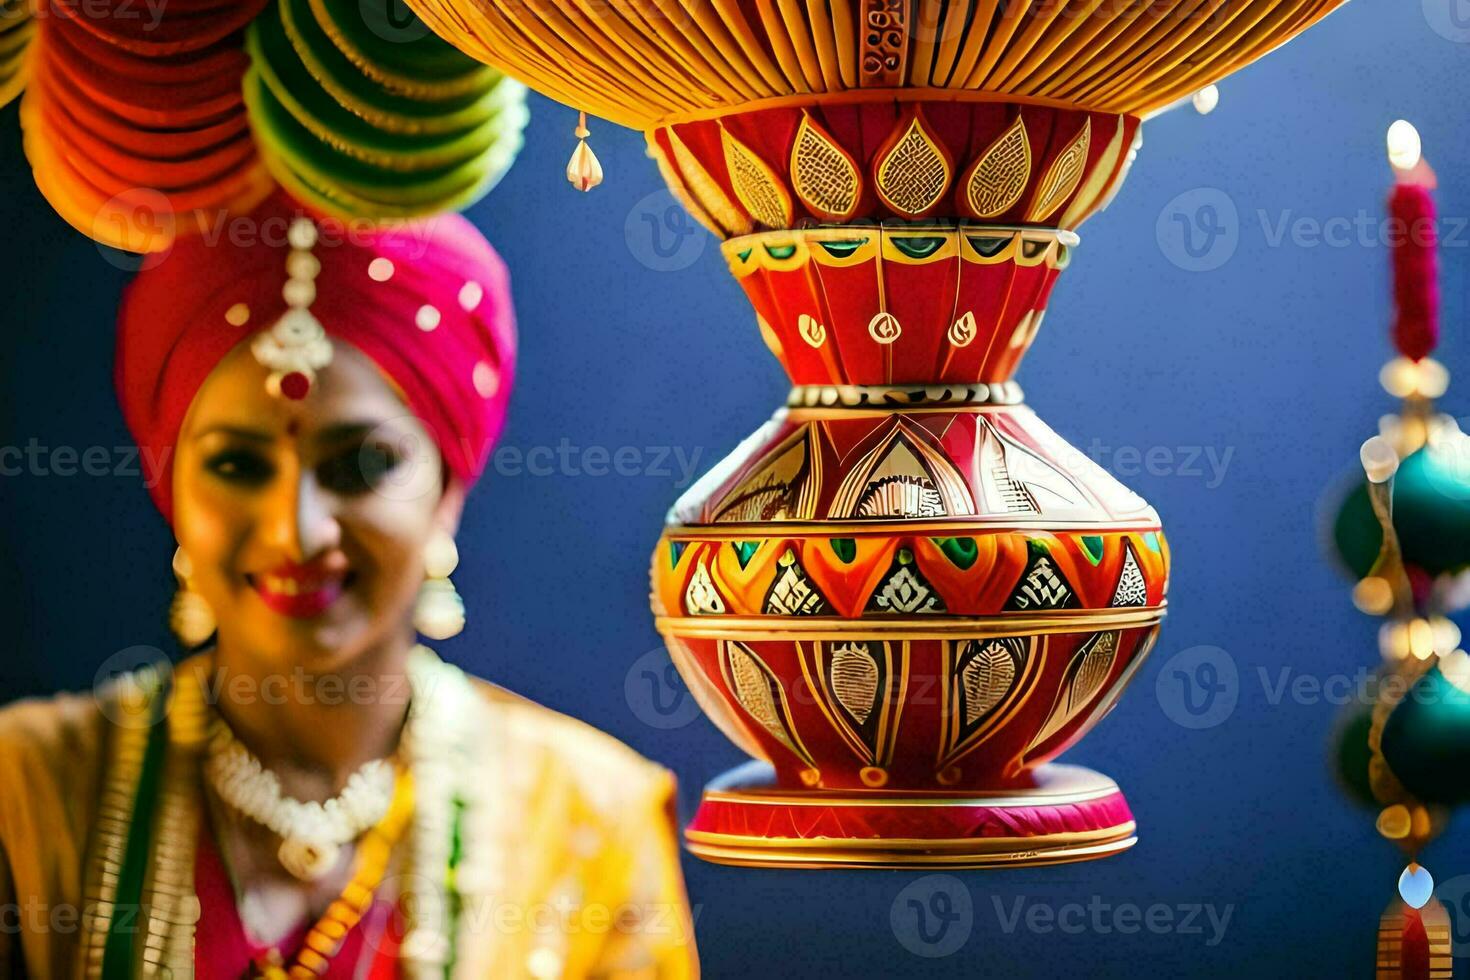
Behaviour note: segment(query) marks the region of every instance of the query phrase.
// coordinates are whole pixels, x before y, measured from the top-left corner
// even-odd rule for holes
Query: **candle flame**
[[[1391,124],[1387,132],[1387,150],[1390,163],[1396,170],[1405,171],[1414,169],[1422,159],[1422,143],[1420,135],[1416,128],[1406,120],[1400,119]]]

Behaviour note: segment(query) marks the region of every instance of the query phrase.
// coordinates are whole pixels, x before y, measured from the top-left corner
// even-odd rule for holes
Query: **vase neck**
[[[723,247],[732,272],[755,307],[762,335],[798,388],[898,386],[975,389],[968,397],[996,397],[990,388],[1007,385],[1039,331],[1054,282],[1069,262],[1076,235],[1055,229],[958,224],[842,226],[761,233],[731,240]]]

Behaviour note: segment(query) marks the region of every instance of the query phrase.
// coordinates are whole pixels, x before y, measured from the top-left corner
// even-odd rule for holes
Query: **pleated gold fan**
[[[783,97],[878,88],[930,88],[982,92],[1048,104],[1143,116],[1231,73],[1311,26],[1345,0],[408,0],[409,5],[439,33],[472,55],[518,77],[542,92],[622,124],[644,130],[676,117]]]

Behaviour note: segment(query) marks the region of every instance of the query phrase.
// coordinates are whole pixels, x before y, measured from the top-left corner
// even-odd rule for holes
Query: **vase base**
[[[756,761],[736,768],[707,786],[698,812],[685,834],[688,851],[712,863],[751,867],[794,868],[904,868],[920,866],[971,868],[1037,866],[1093,860],[1121,852],[1137,842],[1135,822],[1123,794],[1111,779],[1082,767],[1052,764],[1035,769],[1032,787],[975,793],[797,791],[778,788],[770,765]]]

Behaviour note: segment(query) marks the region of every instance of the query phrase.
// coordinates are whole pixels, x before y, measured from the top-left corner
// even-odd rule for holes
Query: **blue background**
[[[1441,179],[1446,337],[1441,359],[1470,376],[1465,336],[1470,148],[1464,101],[1470,46],[1441,32],[1451,0],[1358,0],[1285,49],[1226,82],[1219,110],[1203,119],[1187,108],[1152,122],[1132,178],[1110,211],[1091,221],[1021,380],[1040,415],[1154,503],[1164,517],[1177,559],[1171,611],[1159,649],[1113,716],[1070,755],[1119,779],[1139,816],[1140,846],[1110,861],[1060,868],[957,874],[952,882],[901,872],[824,873],[743,871],[685,862],[708,974],[903,976],[1370,975],[1377,917],[1394,890],[1400,859],[1334,786],[1323,756],[1337,708],[1327,697],[1275,696],[1281,679],[1349,677],[1376,662],[1374,623],[1352,610],[1347,586],[1318,550],[1318,503],[1391,404],[1374,380],[1388,354],[1388,255],[1376,234],[1332,244],[1272,235],[1281,220],[1379,219],[1389,180],[1381,140],[1396,116],[1414,120]],[[528,147],[503,186],[471,213],[513,267],[521,317],[523,367],[504,447],[569,447],[574,466],[545,477],[516,472],[505,456],[467,515],[458,583],[469,604],[470,629],[442,649],[462,665],[612,732],[679,773],[686,817],[702,783],[742,758],[702,717],[667,731],[646,674],[658,645],[647,610],[647,561],[666,509],[682,489],[677,465],[654,465],[666,447],[708,468],[769,416],[787,388],[711,238],[663,232],[661,257],[650,229],[671,217],[640,136],[594,121],[594,144],[608,169],[608,184],[586,197],[568,190],[562,176],[575,119],[569,110],[536,98]],[[170,539],[136,476],[0,478],[0,618],[9,628],[0,668],[0,699],[89,685],[105,658],[134,643],[167,646]],[[112,317],[126,273],[52,214],[32,185],[12,107],[0,115],[7,290],[0,350],[0,446],[125,446],[110,387]],[[1083,920],[1081,933],[1005,927],[1018,899],[1059,911],[1068,905],[1148,906],[1232,908],[1223,939],[1182,931],[1124,933]],[[1234,676],[1235,707],[1201,730],[1178,725],[1181,692],[1170,659],[1205,645]],[[911,885],[927,901],[938,888],[972,910],[968,939],[947,957],[912,953]],[[1211,272],[1189,272],[1175,213],[1203,222],[1200,204],[1215,204],[1222,228]],[[639,477],[582,474],[584,447],[637,447],[643,462]],[[1470,871],[1470,849],[1453,829],[1424,859],[1442,881]],[[1229,459],[1222,480],[1188,458],[1198,449]],[[1452,414],[1470,414],[1469,376],[1443,403]],[[1161,447],[1153,472],[1113,453]]]

